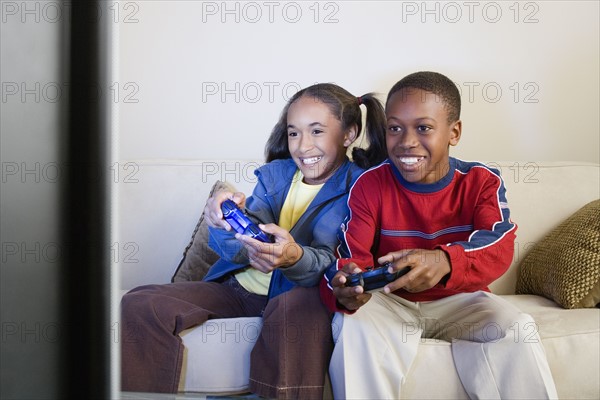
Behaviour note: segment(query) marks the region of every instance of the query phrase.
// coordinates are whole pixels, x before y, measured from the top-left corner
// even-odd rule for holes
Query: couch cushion
[[[208,246],[209,236],[208,226],[204,218],[204,212],[202,212],[199,220],[192,234],[191,240],[184,250],[183,257],[178,266],[171,280],[172,282],[191,281],[198,281],[203,279],[209,269],[219,258],[217,254]],[[216,191],[225,190],[235,192],[235,188],[230,183],[218,181],[213,185],[209,195],[209,199]]]
[[[237,393],[246,391],[249,385],[250,363],[250,354],[262,328],[262,317],[241,317],[239,318],[211,319],[199,326],[184,331],[180,333],[184,346],[184,356],[180,381],[179,390],[184,392]]]
[[[600,310],[595,308],[565,309],[554,302],[541,296],[529,295],[510,295],[501,297],[533,317],[536,324],[530,329],[537,329],[541,338],[557,389],[559,398],[580,399],[600,399],[600,381],[598,375],[600,368]]]
[[[545,238],[535,245],[522,262],[516,290],[516,294],[534,294],[543,296],[553,300],[565,308],[593,307],[600,302],[600,199],[587,204],[548,234]]]

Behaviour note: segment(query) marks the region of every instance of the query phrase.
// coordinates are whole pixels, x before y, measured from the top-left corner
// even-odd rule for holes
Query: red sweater
[[[487,286],[507,270],[513,258],[516,225],[511,222],[503,182],[498,172],[480,163],[468,162],[450,158],[450,172],[435,184],[418,184],[407,182],[389,160],[367,171],[360,176],[351,189],[348,201],[350,213],[340,230],[341,242],[337,250],[339,259],[327,270],[321,284],[321,296],[325,305],[332,311],[346,311],[339,308],[329,282],[338,270],[351,261],[363,269],[377,264],[376,260],[389,252],[408,249],[441,249],[449,255],[452,271],[447,281],[423,292],[411,293],[401,289],[393,293],[411,301],[429,301],[464,292],[488,290]]]

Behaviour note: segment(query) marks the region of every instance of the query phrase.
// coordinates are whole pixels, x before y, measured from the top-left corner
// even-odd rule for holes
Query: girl
[[[144,286],[131,290],[122,300],[123,338],[131,337],[133,328],[145,334],[136,341],[122,341],[122,389],[128,391],[176,392],[181,372],[183,348],[179,333],[210,318],[263,316],[263,328],[251,356],[250,390],[262,396],[282,398],[322,398],[325,375],[333,345],[331,337],[331,316],[321,303],[316,285],[326,267],[335,261],[334,250],[337,244],[337,230],[347,213],[346,204],[349,188],[364,169],[385,160],[385,117],[381,104],[371,93],[357,98],[339,86],[332,84],[317,84],[299,91],[288,102],[266,145],[266,164],[255,171],[259,181],[248,200],[242,193],[219,192],[207,201],[204,214],[210,227],[210,245],[222,258],[211,267],[203,282],[189,282]],[[264,243],[232,232],[231,227],[223,220],[220,205],[227,198],[234,200],[264,231],[273,236],[275,243]],[[362,129],[360,104],[367,108],[366,132],[369,142],[368,149],[353,148],[353,164],[346,156],[348,147],[357,139]],[[289,337],[289,327],[294,329],[293,338]]]

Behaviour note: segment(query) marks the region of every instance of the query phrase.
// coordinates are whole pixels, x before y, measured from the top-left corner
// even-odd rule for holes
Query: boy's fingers
[[[337,287],[344,287],[346,282],[347,282],[347,274],[343,271],[338,271],[334,277],[332,281],[332,286]]]
[[[383,264],[387,262],[391,262],[394,263],[398,261],[407,261],[409,256],[414,252],[414,249],[407,249],[405,250],[401,250],[393,252],[391,252],[379,258],[378,261],[379,264]]]
[[[353,273],[358,273],[362,271],[355,262],[350,262],[342,267],[342,271],[348,275],[355,274]]]
[[[414,278],[414,274],[412,270],[395,280],[391,282],[384,287],[384,293],[390,293],[394,291],[402,288],[408,291],[412,290],[411,289],[411,284]]]
[[[338,299],[347,309],[352,310],[357,310],[369,301],[372,295],[369,293],[362,293],[362,294],[345,298],[340,301],[338,297]]]
[[[361,286],[351,287],[341,286],[337,288],[337,297],[340,298],[347,298],[349,299],[357,296],[363,294],[363,289]]]

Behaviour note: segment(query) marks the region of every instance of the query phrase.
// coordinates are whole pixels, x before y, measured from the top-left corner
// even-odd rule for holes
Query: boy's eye
[[[317,135],[323,133],[323,131],[318,129],[314,129],[316,130],[313,130],[313,134]]]
[[[417,131],[421,133],[426,133],[432,129],[431,127],[423,125],[421,125],[417,127]]]

